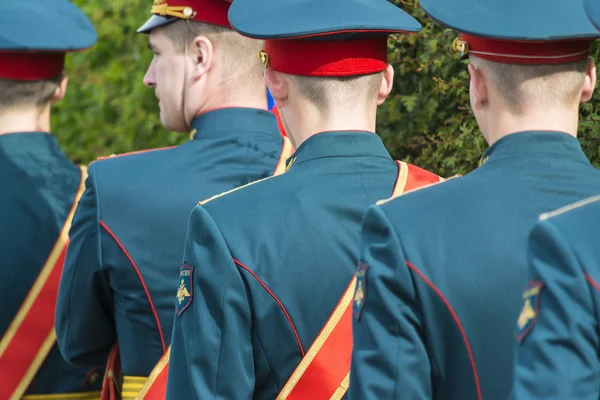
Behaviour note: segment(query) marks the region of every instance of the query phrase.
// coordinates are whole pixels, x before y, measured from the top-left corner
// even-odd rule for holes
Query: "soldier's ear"
[[[214,46],[210,39],[205,36],[197,36],[188,50],[191,54],[187,55],[192,58],[193,66],[192,79],[197,80],[211,69],[215,60],[214,53]]]
[[[391,92],[393,87],[394,71],[393,67],[389,63],[383,73],[379,91],[378,95],[377,104],[378,106],[384,103],[387,98]]]
[[[286,79],[285,74],[280,73],[269,68],[264,69],[264,76],[265,82],[272,96],[274,101],[275,107],[279,108],[283,108],[286,104],[289,92],[288,79]]]
[[[596,68],[595,63],[592,57],[588,57],[588,66],[586,76],[584,82],[581,96],[580,101],[581,103],[589,101],[592,97],[596,83]]]
[[[488,102],[488,91],[487,82],[484,74],[482,69],[473,63],[468,64],[468,69],[470,76],[470,92],[471,106],[476,110],[480,110],[484,108]]]
[[[60,101],[61,100],[65,97],[67,91],[68,81],[68,76],[63,72],[59,83],[51,99],[51,103],[53,104]]]

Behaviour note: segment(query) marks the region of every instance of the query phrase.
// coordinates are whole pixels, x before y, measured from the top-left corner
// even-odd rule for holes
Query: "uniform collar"
[[[555,131],[525,131],[508,135],[500,139],[486,150],[479,164],[482,165],[493,160],[521,158],[552,158],[571,159],[575,161],[589,162],[582,150],[579,141],[573,136],[563,132]]]
[[[57,140],[54,135],[44,132],[19,132],[0,135],[0,158],[17,159],[21,156],[29,154],[38,155],[58,155],[65,156],[60,148]]]
[[[272,112],[264,110],[251,108],[222,108],[206,112],[194,118],[191,124],[191,139],[222,138],[228,136],[238,136],[242,134],[255,133],[272,135],[277,137],[280,136],[277,120],[275,116]]]
[[[302,143],[294,154],[287,162],[289,168],[293,164],[297,164],[316,159],[338,157],[378,157],[392,160],[389,154],[380,138],[374,132],[360,131],[328,131],[313,135]]]

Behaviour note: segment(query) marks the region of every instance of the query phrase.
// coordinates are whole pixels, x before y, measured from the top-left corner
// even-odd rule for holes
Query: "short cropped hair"
[[[340,104],[352,104],[361,99],[368,102],[375,101],[377,97],[383,76],[383,72],[358,76],[340,77],[321,77],[290,75],[292,82],[298,89],[301,95],[323,111],[326,111],[330,104],[334,102]]]
[[[510,64],[487,61],[477,57],[471,57],[471,62],[485,71],[493,85],[497,88],[504,102],[511,111],[519,114],[522,110],[524,105],[531,104],[542,106],[554,105],[560,102],[565,102],[569,103],[577,100],[583,85],[587,71],[588,59],[569,63],[549,65],[526,65]]]
[[[196,21],[179,20],[163,26],[163,31],[175,46],[177,52],[181,53],[185,51],[186,46],[190,45],[194,38],[198,36],[205,36],[209,38],[215,47],[219,47],[221,54],[223,54],[225,67],[223,72],[224,76],[224,82],[230,82],[235,85],[251,80],[262,81],[262,72],[263,66],[258,59],[258,55],[263,45],[263,41],[247,38],[228,28]]]
[[[28,81],[0,79],[0,109],[4,109],[12,107],[42,107],[48,104],[51,100],[60,82],[64,75],[61,74],[55,77],[47,79],[32,81]]]

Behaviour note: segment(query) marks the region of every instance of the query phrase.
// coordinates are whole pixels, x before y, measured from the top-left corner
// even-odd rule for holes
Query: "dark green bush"
[[[68,66],[72,84],[64,102],[56,107],[53,117],[53,127],[67,153],[77,162],[88,162],[104,155],[178,144],[188,139],[187,135],[164,131],[160,123],[157,103],[153,90],[144,87],[142,81],[152,56],[146,47],[147,37],[134,32],[148,18],[151,0],[133,0],[93,1],[75,0],[77,4],[91,17],[99,33],[99,43],[91,50],[70,56]],[[396,0],[398,5],[421,21],[424,28],[420,35],[400,35],[390,40],[390,62],[395,66],[396,76],[393,94],[379,110],[378,132],[395,158],[407,160],[445,176],[468,172],[475,167],[486,145],[470,112],[466,62],[461,62],[451,50],[451,45],[457,34],[432,21],[417,5],[417,0]],[[592,101],[581,107],[580,139],[586,153],[596,166],[600,166],[600,102],[597,94]],[[596,59],[600,59],[600,46],[596,46],[594,52]]]

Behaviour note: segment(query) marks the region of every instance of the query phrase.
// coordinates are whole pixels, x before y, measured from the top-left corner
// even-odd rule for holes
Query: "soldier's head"
[[[556,110],[571,110],[575,113],[580,103],[589,101],[592,96],[596,81],[596,70],[594,62],[590,57],[566,63],[552,64],[521,64],[493,62],[476,56],[470,56],[469,72],[470,76],[470,89],[471,105],[480,125],[484,126],[488,124],[488,114],[501,112],[510,114],[517,118],[525,118],[532,113],[536,113],[541,110],[546,113]]]
[[[41,123],[41,119],[49,121],[50,105],[64,97],[67,86],[67,79],[64,69],[66,52],[85,49],[93,46],[97,38],[94,27],[81,11],[67,0],[56,0],[49,2],[42,0],[3,0],[0,5],[0,116],[10,117],[25,129],[49,129],[49,122]],[[19,126],[12,126],[11,130],[19,129]]]
[[[149,33],[149,46],[155,55],[143,80],[146,85],[155,89],[156,95],[159,100],[161,121],[166,128],[181,132],[189,130],[189,124],[194,117],[208,110],[230,106],[243,102],[259,108],[267,108],[265,86],[256,57],[262,45],[261,42],[243,37],[231,29],[226,15],[231,2],[224,0],[173,0],[168,3],[162,0],[157,0],[152,9],[153,15],[146,24],[138,30],[143,33]]]
[[[68,79],[64,73],[60,73],[59,75],[47,78],[31,80],[20,80],[13,76],[12,79],[0,78],[0,110],[0,115],[11,114],[15,112],[21,112],[26,110],[30,113],[38,114],[64,97],[66,93]]]
[[[235,0],[229,13],[229,19],[233,28],[245,36],[265,40],[265,47],[261,52],[260,57],[265,69],[265,81],[273,97],[289,137],[297,148],[307,138],[320,130],[375,130],[375,119],[377,106],[383,103],[392,89],[394,72],[387,59],[387,39],[390,34],[418,32],[422,27],[415,19],[386,0],[375,0],[367,2],[363,0],[307,0],[300,2],[296,0]]]
[[[462,58],[469,58],[470,98],[472,109],[481,130],[490,145],[504,135],[520,131],[539,130],[553,130],[576,134],[577,130],[579,104],[589,100],[592,96],[596,80],[596,72],[593,60],[589,57],[593,40],[599,36],[587,19],[581,5],[568,0],[548,0],[541,4],[536,0],[521,0],[508,6],[504,0],[423,0],[419,3],[431,17],[461,33],[461,37],[453,43],[454,50],[460,52]],[[459,13],[457,9],[469,9],[471,13]]]

